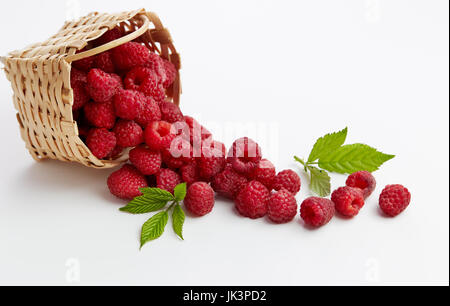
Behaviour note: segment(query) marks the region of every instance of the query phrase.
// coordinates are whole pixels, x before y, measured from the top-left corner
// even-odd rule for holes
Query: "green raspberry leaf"
[[[344,144],[347,137],[348,132],[348,128],[341,131],[336,133],[328,134],[318,140],[314,146],[307,163],[311,163],[325,156],[334,151],[340,147]]]
[[[179,204],[177,204],[174,208],[172,215],[173,227],[174,230],[177,235],[183,240],[184,240],[183,233],[183,228],[185,220],[185,214],[183,210]]]
[[[331,193],[331,179],[329,175],[326,171],[318,169],[319,168],[309,166],[308,168],[311,173],[311,182],[310,187],[312,191],[321,197],[326,197],[330,195]]]
[[[329,171],[344,174],[351,174],[358,171],[366,171],[373,172],[379,169],[380,166],[386,162],[394,158],[396,156],[382,153],[367,145],[363,144],[355,144],[353,145],[349,145],[343,146],[333,151],[331,151],[326,155],[321,157],[319,161],[319,167]]]
[[[158,211],[162,209],[167,205],[168,201],[162,201],[158,199],[155,200],[144,195],[144,196],[137,197],[133,200],[126,206],[122,208],[121,207],[119,211],[126,212],[133,214],[143,214]]]
[[[155,201],[166,201],[166,202],[174,200],[174,196],[169,192],[168,191],[157,188],[141,188],[140,190],[144,196]]]
[[[183,201],[187,193],[187,184],[185,183],[183,183],[175,187],[174,191],[174,195],[175,201],[179,202]]]
[[[164,232],[166,226],[168,222],[169,216],[167,211],[164,211],[157,214],[151,218],[144,224],[142,228],[141,239],[141,249],[145,244],[149,242],[157,239],[161,237]]]

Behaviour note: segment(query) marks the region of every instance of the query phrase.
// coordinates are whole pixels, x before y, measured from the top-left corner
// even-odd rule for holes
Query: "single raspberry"
[[[335,214],[334,204],[331,200],[323,198],[315,197],[310,197],[303,202],[301,206],[301,217],[308,226],[315,227],[320,227],[328,224]]]
[[[257,167],[253,169],[250,175],[250,176],[252,180],[256,180],[260,182],[266,186],[269,190],[272,190],[273,183],[276,176],[276,171],[275,167],[269,160],[265,159],[263,159],[258,163]]]
[[[116,124],[113,130],[116,136],[117,140],[117,145],[118,145],[124,148],[132,147],[136,147],[144,142],[143,130],[138,124],[133,121],[123,120],[119,120]]]
[[[188,188],[186,196],[184,200],[184,204],[189,211],[195,215],[200,216],[204,216],[208,214],[213,210],[215,203],[215,195],[213,190],[210,185],[204,182],[197,182],[192,185]]]
[[[114,97],[114,104],[116,115],[120,118],[128,120],[133,120],[138,117],[140,112],[143,107],[143,105],[147,103],[147,98],[141,93],[137,91],[131,90],[120,90]]]
[[[175,172],[169,169],[161,169],[159,173],[158,173],[156,177],[157,179],[157,188],[162,189],[170,192],[173,193],[176,186],[182,183],[180,176]]]
[[[85,58],[72,62],[72,66],[82,71],[87,72],[92,68],[95,57],[92,56],[90,57]],[[83,49],[76,52],[78,54],[88,50],[84,49]]]
[[[287,223],[293,220],[297,214],[298,207],[297,202],[293,194],[285,189],[281,189],[280,191],[272,193],[269,198],[267,202],[268,214],[269,219],[273,222],[278,224]]]
[[[99,69],[92,69],[89,73],[87,77],[87,91],[94,101],[100,103],[104,103],[110,101],[114,96],[120,88],[120,84],[116,78],[109,74]]]
[[[126,200],[131,200],[141,195],[140,188],[145,188],[149,186],[144,175],[141,174],[134,166],[126,164],[119,170],[111,174],[108,179],[107,184],[111,193],[115,196],[121,199]]]
[[[164,88],[168,88],[173,84],[177,77],[177,70],[175,66],[170,62],[166,60],[163,60],[165,73],[166,77],[165,81],[163,82],[163,86]]]
[[[144,67],[136,67],[128,73],[125,79],[125,88],[139,91],[149,97],[152,97],[155,101],[160,102],[165,99],[165,92],[163,87],[158,76],[152,69]]]
[[[94,41],[94,45],[96,46],[100,46],[106,44],[110,42],[118,39],[122,37],[123,35],[122,31],[120,28],[116,27],[108,31],[100,37]]]
[[[87,80],[87,73],[86,73],[75,68],[72,68],[71,71],[71,84],[77,83],[79,82],[85,84],[86,84]]]
[[[101,129],[95,128],[90,130],[86,140],[86,143],[93,155],[100,159],[106,158],[114,149],[117,143],[114,133],[110,132],[106,129]]]
[[[77,111],[81,109],[89,102],[90,98],[89,94],[87,92],[83,83],[79,82],[73,82],[71,85],[73,92],[73,105],[72,107],[73,111]]]
[[[170,123],[174,123],[182,121],[184,121],[184,116],[181,111],[179,107],[175,104],[171,102],[162,102],[161,104],[160,102],[160,107],[162,116],[162,120]]]
[[[358,188],[346,187],[342,187],[333,192],[331,199],[335,205],[335,210],[342,215],[348,217],[352,217],[356,216],[364,205],[365,204],[362,190]]]
[[[277,191],[282,189],[283,187],[294,195],[298,194],[301,188],[301,180],[298,174],[296,173],[292,170],[287,170],[280,172],[275,178],[273,182],[273,189],[277,190]]]
[[[162,162],[161,155],[159,152],[152,151],[144,146],[139,146],[129,152],[129,158],[131,163],[143,174],[147,176],[154,175],[160,171]]]
[[[85,105],[84,110],[85,117],[88,122],[93,126],[100,128],[112,129],[114,126],[116,121],[116,117],[113,104],[112,102],[102,103],[98,103],[92,102]]]
[[[198,174],[197,165],[195,161],[192,162],[187,164],[186,164],[180,168],[179,172],[181,176],[182,181],[187,183],[188,187],[189,186],[196,182],[200,181],[200,178]]]
[[[228,162],[232,165],[235,170],[240,173],[249,177],[254,168],[256,168],[259,162],[262,158],[261,150],[259,146],[256,142],[246,137],[237,140],[234,142],[228,154]]]
[[[108,157],[109,158],[113,160],[114,160],[118,158],[123,154],[124,150],[125,149],[119,146],[116,146],[112,152]]]
[[[401,185],[388,185],[382,192],[379,199],[379,204],[381,209],[385,214],[389,216],[394,217],[398,215],[404,211],[409,205],[411,200],[411,195],[408,189]]]
[[[149,59],[143,66],[147,68],[150,68],[158,77],[160,84],[164,84],[167,80],[166,71],[163,59],[157,54],[155,53],[150,53],[150,55]]]
[[[100,69],[105,72],[110,73],[116,72],[115,71],[115,67],[112,58],[112,54],[110,51],[106,51],[96,56],[94,61],[93,63],[93,67],[96,68]]]
[[[185,164],[190,162],[193,160],[192,155],[192,149],[191,144],[187,141],[180,137],[176,137],[172,142],[170,148],[164,149],[161,151],[164,164],[169,168],[173,170],[181,168]]]
[[[200,124],[193,118],[189,116],[185,116],[183,121],[181,119],[180,126],[180,133],[185,139],[190,141],[194,145],[200,146],[203,141],[209,138],[212,138],[212,134],[204,127]]]
[[[113,49],[112,51],[114,63],[119,70],[131,70],[132,68],[144,65],[150,58],[150,52],[148,48],[138,43],[134,42],[128,42]]]
[[[270,193],[268,189],[264,185],[259,182],[255,181],[251,181],[243,187],[236,197],[235,201],[236,207],[238,211],[242,216],[247,217],[252,219],[256,219],[264,217],[267,213],[267,200],[269,199]]]
[[[152,69],[144,67],[136,67],[128,72],[125,77],[124,80],[125,88],[127,89],[140,91],[140,88],[143,82],[149,78],[155,80],[158,84],[159,80],[158,77],[154,71]]]
[[[215,191],[219,194],[227,198],[234,200],[237,194],[248,182],[247,178],[241,175],[234,171],[231,165],[227,165],[225,170],[220,173],[213,178],[212,182],[212,186]]]
[[[197,159],[197,164],[200,177],[205,181],[209,182],[218,174],[223,171],[226,165],[225,149],[225,145],[216,141],[211,142],[213,143],[204,142],[204,144],[202,147],[202,156]]]
[[[150,97],[146,97],[146,99],[143,105],[141,110],[135,120],[141,127],[145,128],[150,124],[153,122],[157,121],[161,121],[162,118],[160,109],[158,104]]]
[[[170,148],[172,142],[176,137],[175,133],[172,130],[172,126],[170,123],[163,121],[154,122],[148,126],[145,130],[145,142],[151,149],[156,151],[164,149]]]
[[[376,181],[374,177],[370,172],[365,171],[361,171],[359,172],[353,173],[353,174],[349,176],[346,182],[346,186],[351,187],[358,188],[362,190],[365,198],[367,198],[372,194],[376,187]]]

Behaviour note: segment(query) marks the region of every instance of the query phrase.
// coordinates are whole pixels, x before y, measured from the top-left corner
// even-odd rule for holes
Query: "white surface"
[[[448,5],[446,1],[165,1],[28,1],[9,1],[0,20],[2,32],[0,55],[46,38],[62,27],[65,16],[77,13],[78,3],[82,14],[95,10],[112,12],[143,7],[156,11],[170,29],[183,60],[183,111],[222,125],[228,122],[277,123],[279,138],[270,151],[279,169],[298,167],[292,161],[293,155],[307,156],[317,136],[349,126],[349,142],[363,142],[398,156],[376,173],[379,186],[358,217],[351,220],[336,219],[319,231],[306,230],[298,220],[287,225],[275,226],[264,220],[253,221],[236,216],[230,203],[218,201],[213,214],[201,219],[188,218],[185,227],[186,242],[178,241],[169,226],[163,238],[138,251],[139,228],[149,216],[132,216],[118,212],[121,203],[108,194],[105,182],[110,171],[98,171],[52,161],[36,164],[28,154],[20,138],[11,97],[10,86],[2,73],[0,80],[2,142],[0,188],[0,284],[73,284],[226,285],[395,284],[449,284],[449,185]],[[377,198],[383,187],[391,183],[402,183],[412,191],[412,203],[408,210],[396,219],[382,218],[377,209]],[[346,177],[333,175],[333,188],[343,185]],[[300,202],[308,195],[307,180],[303,177],[304,188],[297,198]]]

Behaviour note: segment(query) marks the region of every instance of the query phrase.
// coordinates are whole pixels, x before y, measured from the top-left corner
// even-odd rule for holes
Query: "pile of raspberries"
[[[292,221],[298,213],[298,205],[295,197],[301,189],[301,179],[292,169],[277,173],[274,165],[268,160],[263,158],[260,146],[254,141],[246,137],[236,140],[228,151],[223,143],[215,140],[210,132],[193,118],[183,114],[179,107],[171,102],[166,93],[177,77],[177,71],[173,64],[154,53],[141,43],[129,42],[109,51],[73,63],[71,74],[71,84],[74,94],[73,112],[79,126],[80,136],[98,159],[117,159],[125,150],[129,150],[129,163],[110,175],[107,182],[109,189],[114,196],[124,200],[131,200],[142,195],[140,188],[156,187],[173,193],[176,186],[184,182],[189,187],[183,204],[194,215],[203,216],[211,212],[215,206],[215,194],[234,201],[237,212],[246,218],[257,219],[267,216],[273,223],[286,223]],[[306,225],[318,228],[328,223],[337,212],[349,218],[357,215],[365,200],[374,191],[376,183],[371,173],[359,171],[348,178],[347,186],[334,191],[331,200],[313,197],[305,200],[301,205],[300,214]],[[380,198],[380,206],[385,213],[392,216],[399,214],[408,206],[410,198],[408,190],[400,185],[387,186]],[[122,37],[121,29],[115,28],[93,42],[93,47],[101,45]]]

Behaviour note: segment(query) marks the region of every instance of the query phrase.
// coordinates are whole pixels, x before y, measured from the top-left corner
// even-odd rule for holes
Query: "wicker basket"
[[[14,93],[13,98],[22,137],[29,151],[35,160],[54,159],[69,162],[77,162],[89,167],[102,169],[111,168],[118,165],[128,157],[123,156],[115,160],[100,160],[95,157],[79,137],[78,127],[73,117],[72,109],[73,101],[73,93],[70,83],[71,62],[103,52],[130,41],[136,40],[144,44],[151,50],[158,53],[164,58],[172,62],[178,71],[174,84],[167,90],[167,94],[178,106],[181,92],[181,87],[179,74],[180,64],[180,58],[173,44],[168,30],[164,28],[160,20],[156,14],[142,10],[113,14],[92,13],[75,22],[67,22],[59,32],[43,43],[35,44],[23,50],[11,52],[8,56],[1,58],[8,79],[11,83]],[[77,54],[77,51],[84,49],[89,43],[118,25],[127,35],[119,39],[104,45]]]

